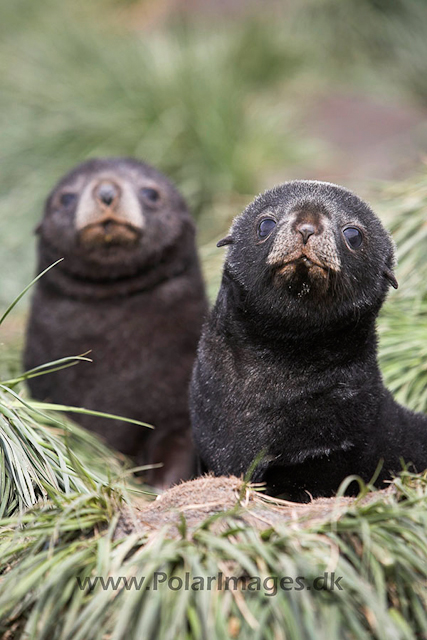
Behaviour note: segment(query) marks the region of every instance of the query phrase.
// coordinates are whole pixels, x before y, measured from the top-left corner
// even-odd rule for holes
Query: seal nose
[[[297,226],[296,229],[302,236],[304,245],[307,244],[308,240],[311,236],[315,234],[316,230],[313,224],[309,223],[302,223]]]
[[[114,183],[110,182],[103,182],[97,187],[96,192],[96,197],[104,203],[105,205],[110,206],[112,202],[116,199],[119,194],[119,189]]]

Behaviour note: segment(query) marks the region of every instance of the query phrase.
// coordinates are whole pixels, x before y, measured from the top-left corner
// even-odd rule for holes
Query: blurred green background
[[[1,272],[0,303],[5,307],[31,279],[35,268],[33,229],[41,215],[44,199],[61,175],[77,163],[97,155],[131,155],[148,161],[172,178],[186,197],[198,223],[200,247],[211,299],[216,295],[224,251],[215,249],[215,240],[222,236],[232,219],[258,192],[290,178],[313,178],[334,181],[357,190],[384,216],[402,248],[401,290],[393,295],[381,325],[382,364],[388,381],[400,398],[419,408],[427,408],[426,336],[426,172],[421,160],[427,149],[427,12],[425,0],[177,0],[94,0],[89,3],[73,0],[19,0],[2,4],[0,24],[0,194]],[[2,330],[2,362],[11,366],[20,350],[29,296]],[[405,361],[395,361],[396,345],[404,345]]]

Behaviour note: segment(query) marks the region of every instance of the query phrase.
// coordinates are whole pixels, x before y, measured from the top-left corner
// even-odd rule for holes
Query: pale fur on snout
[[[269,265],[275,267],[286,266],[300,259],[306,258],[317,267],[338,272],[342,269],[336,242],[333,223],[326,215],[319,214],[320,223],[322,229],[320,233],[311,235],[305,244],[301,234],[294,229],[297,212],[283,218],[279,221],[275,237],[267,259]]]
[[[86,185],[82,191],[75,218],[75,226],[78,232],[91,225],[95,225],[110,217],[114,218],[114,220],[133,227],[141,231],[145,228],[146,222],[142,209],[131,182],[123,178],[107,174],[98,175]],[[104,182],[111,182],[118,186],[120,193],[116,202],[114,202],[112,207],[101,206],[96,197],[95,193],[97,186]]]

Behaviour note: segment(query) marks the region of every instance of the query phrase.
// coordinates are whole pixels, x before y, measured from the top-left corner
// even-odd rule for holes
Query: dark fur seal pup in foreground
[[[80,423],[103,436],[109,444],[134,458],[137,464],[164,463],[163,467],[148,473],[148,482],[162,487],[190,477],[194,468],[188,401],[188,386],[202,324],[207,307],[195,244],[194,225],[182,197],[168,180],[152,167],[132,159],[96,159],[80,165],[62,179],[48,198],[44,217],[39,228],[39,272],[63,256],[63,261],[40,280],[35,291],[28,330],[24,365],[29,368],[57,359],[91,350],[92,363],[86,363],[28,381],[35,398],[117,414],[155,425],[155,431],[130,424],[82,415],[78,419]]]
[[[381,458],[384,462],[377,484],[401,470],[401,458],[421,472],[427,467],[427,417],[413,413],[397,404],[384,386],[377,362],[375,321],[390,284],[398,287],[393,273],[394,257],[391,239],[367,204],[345,189],[335,185],[311,181],[293,181],[260,195],[234,222],[230,235],[218,244],[229,244],[219,296],[203,331],[192,379],[191,407],[194,438],[203,464],[216,474],[244,474],[259,453],[265,454],[252,479],[266,482],[269,493],[304,501],[311,496],[332,496],[347,475],[356,474],[369,482]],[[358,490],[354,481],[349,492]]]

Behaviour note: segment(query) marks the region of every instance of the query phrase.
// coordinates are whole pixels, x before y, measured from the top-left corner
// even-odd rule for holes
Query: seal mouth
[[[330,267],[312,256],[308,256],[300,253],[297,257],[293,256],[284,259],[276,263],[273,267],[274,271],[273,280],[276,287],[281,288],[285,288],[289,294],[300,298],[324,296],[329,288],[331,280],[330,277],[332,271]]]
[[[131,247],[137,244],[142,234],[141,230],[129,223],[114,219],[108,218],[86,226],[79,232],[79,243],[86,249],[90,249],[103,248],[108,249],[114,247]]]
[[[288,261],[283,261],[278,269],[286,267],[290,265],[303,265],[309,269],[313,267],[317,267],[327,271],[328,267],[321,263],[306,255],[301,255],[300,257],[292,259]]]
[[[304,254],[295,258],[295,257],[288,260],[284,260],[274,266],[277,274],[287,276],[293,274],[298,271],[298,272],[305,271],[309,274],[314,274],[312,275],[327,277],[329,271],[329,267],[314,259]]]

